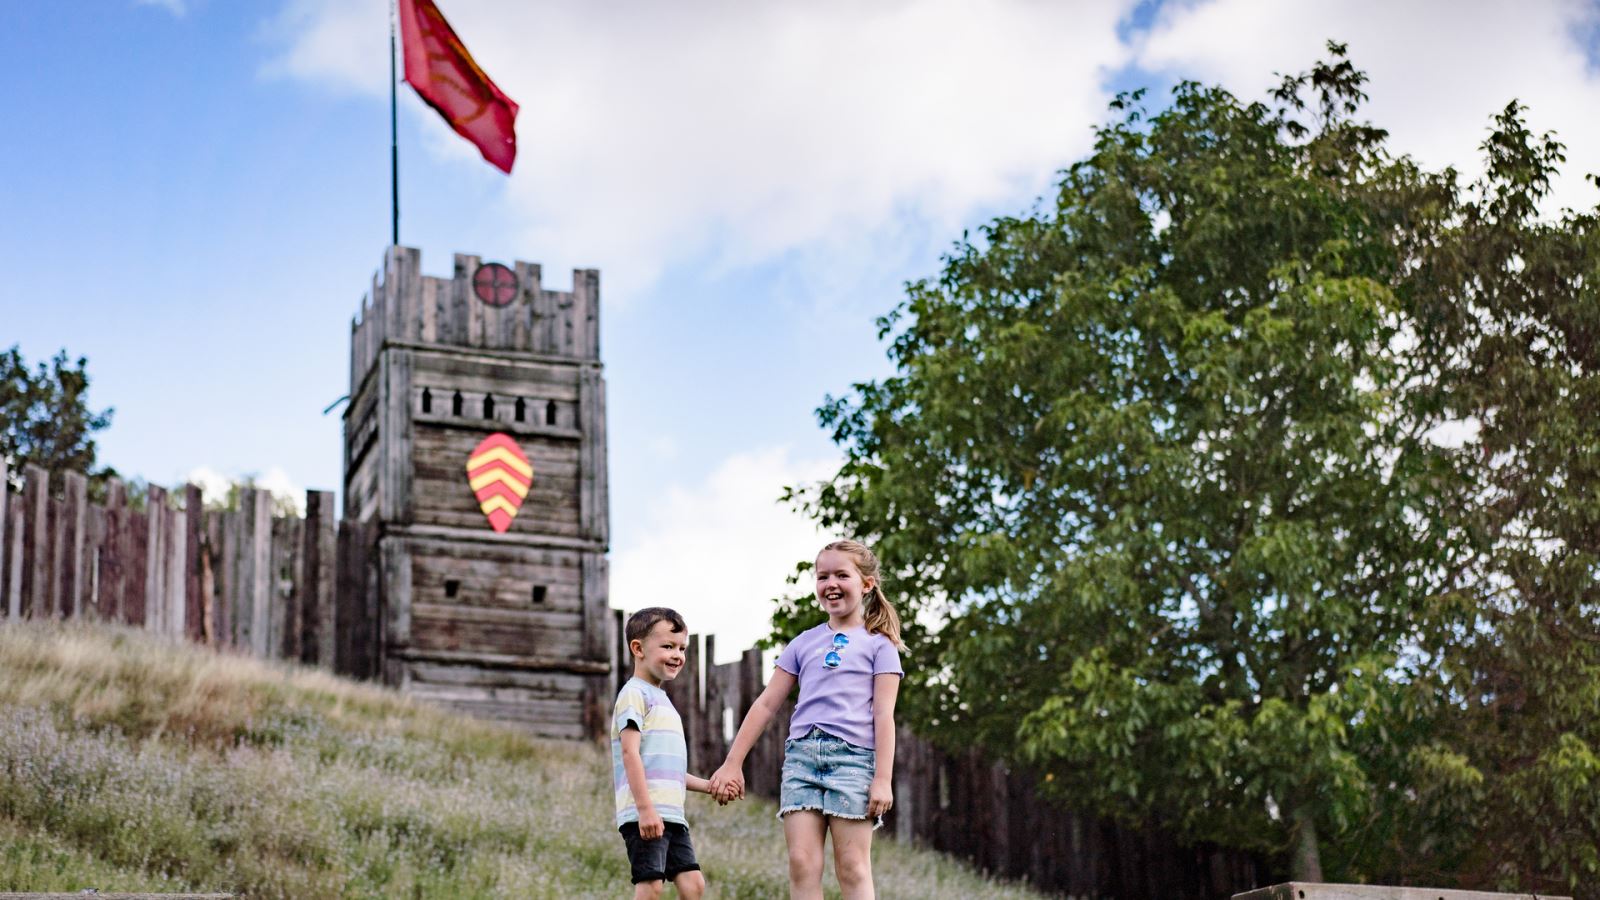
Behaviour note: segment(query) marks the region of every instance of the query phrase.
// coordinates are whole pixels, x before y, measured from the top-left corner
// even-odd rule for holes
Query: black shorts
[[[625,842],[632,872],[632,884],[660,880],[674,880],[680,873],[700,870],[687,826],[671,822],[664,823],[664,835],[654,840],[645,840],[640,836],[638,822],[626,822],[618,828]]]

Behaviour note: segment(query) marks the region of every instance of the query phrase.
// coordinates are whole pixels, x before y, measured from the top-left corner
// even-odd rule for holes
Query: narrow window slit
[[[532,589],[532,602],[535,604],[542,604],[546,601],[547,593],[547,586],[543,585],[535,585]]]
[[[518,398],[515,403],[514,408],[514,420],[517,422],[524,422],[526,415],[526,401],[522,398]]]
[[[425,387],[422,392],[421,399],[421,411],[425,414],[431,413],[432,398],[430,389]]]
[[[546,425],[555,425],[557,422],[557,406],[555,400],[551,400],[546,403],[545,418]]]
[[[482,414],[484,418],[491,419],[495,417],[495,403],[492,395],[485,395],[482,410]]]
[[[455,598],[458,594],[460,586],[460,581],[456,579],[447,579],[445,582],[445,594],[447,598]]]
[[[460,392],[456,391],[453,395],[452,400],[452,409],[451,414],[454,416],[461,416],[463,412],[463,406],[464,402]]]

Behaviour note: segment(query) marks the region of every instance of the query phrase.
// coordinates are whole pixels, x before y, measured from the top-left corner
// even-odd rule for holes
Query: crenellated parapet
[[[541,265],[519,260],[509,266],[485,262],[477,255],[455,254],[453,274],[447,278],[422,274],[419,249],[395,246],[387,250],[382,270],[374,274],[371,288],[351,324],[351,395],[356,392],[384,344],[433,345],[510,352],[599,362],[599,271],[592,269],[574,269],[571,291],[544,288]]]

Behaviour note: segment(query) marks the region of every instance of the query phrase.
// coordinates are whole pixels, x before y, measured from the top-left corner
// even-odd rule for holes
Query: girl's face
[[[815,569],[815,590],[819,603],[833,620],[853,618],[860,608],[866,591],[871,587],[871,582],[863,579],[852,557],[843,552],[835,550],[824,550],[817,558]]]

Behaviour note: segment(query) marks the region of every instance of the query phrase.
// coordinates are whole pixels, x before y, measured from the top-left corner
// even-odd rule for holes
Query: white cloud
[[[540,3],[457,0],[447,9],[452,23],[488,73],[521,105],[517,170],[505,187],[522,243],[548,258],[569,259],[619,273],[608,281],[608,297],[622,300],[676,262],[707,260],[714,266],[744,266],[819,242],[846,245],[906,214],[949,232],[982,204],[1012,204],[1045,188],[1054,170],[1087,149],[1107,98],[1101,81],[1128,59],[1114,30],[1133,0],[1054,4],[1012,0],[973,4],[959,0],[900,0],[872,3],[826,0],[801,4],[682,3],[611,6],[568,0]],[[337,89],[381,93],[386,73],[369,61],[384,58],[383,0],[295,1],[275,27],[286,47],[270,71]],[[475,150],[434,121],[432,150],[477,165]]]
[[[253,482],[256,487],[267,490],[272,494],[276,511],[301,516],[305,515],[305,488],[297,483],[282,467],[273,466],[261,474],[235,472],[227,475],[214,467],[202,465],[190,470],[184,477],[184,482],[199,486],[202,493],[202,502],[207,505],[225,503],[232,485]]]
[[[1515,4],[1489,0],[1430,0],[1406,3],[1372,0],[1332,3],[1305,0],[1219,0],[1201,3],[1173,3],[1162,10],[1152,28],[1138,39],[1137,65],[1204,82],[1220,83],[1245,100],[1262,99],[1277,80],[1273,73],[1297,73],[1324,56],[1328,39],[1348,42],[1351,60],[1370,75],[1368,119],[1391,132],[1391,146],[1434,169],[1453,164],[1469,178],[1482,172],[1480,144],[1487,135],[1491,117],[1515,98],[1529,107],[1527,118],[1535,133],[1554,129],[1570,150],[1553,198],[1555,206],[1592,207],[1599,198],[1581,176],[1600,170],[1600,76],[1584,47],[1585,35],[1600,19],[1600,6],[1578,0],[1535,0]]]
[[[634,545],[614,551],[611,566],[610,591],[612,606],[630,611],[653,605],[670,606],[684,615],[692,632],[716,635],[718,660],[728,662],[767,633],[772,609],[769,600],[793,590],[785,581],[797,562],[811,558],[828,539],[814,524],[777,501],[783,487],[823,479],[837,470],[838,459],[796,459],[788,448],[778,447],[730,456],[700,484],[668,486],[651,504]]]

